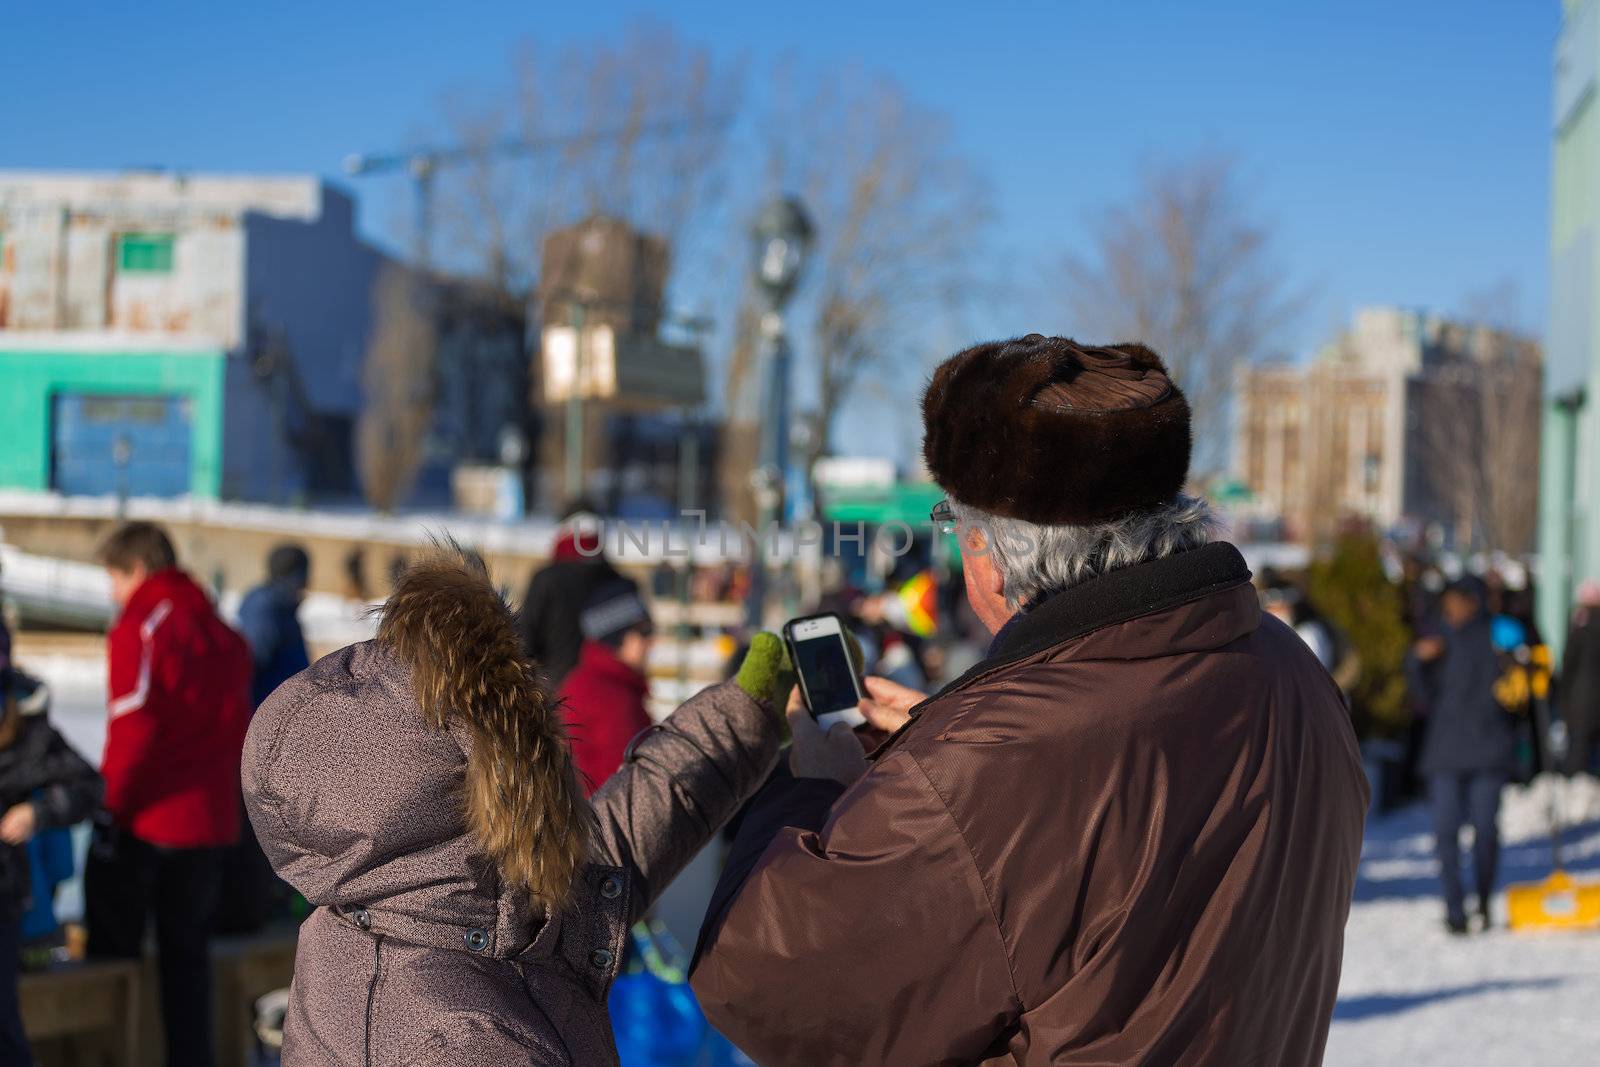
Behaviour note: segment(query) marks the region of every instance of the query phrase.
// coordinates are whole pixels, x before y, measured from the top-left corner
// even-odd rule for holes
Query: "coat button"
[[[372,922],[370,915],[366,909],[361,909],[357,909],[351,913],[351,918],[358,927],[363,930],[371,930]]]
[[[606,949],[596,949],[590,956],[591,963],[597,968],[603,970],[609,967],[612,961],[613,957],[612,953]]]
[[[616,899],[622,893],[622,884],[620,879],[615,876],[606,876],[600,884],[600,893],[602,897],[608,900]]]
[[[487,933],[481,929],[475,928],[468,931],[463,935],[466,944],[473,952],[481,952],[487,948],[489,941]]]

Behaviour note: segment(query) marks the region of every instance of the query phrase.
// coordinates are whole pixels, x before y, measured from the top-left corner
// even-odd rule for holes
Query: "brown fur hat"
[[[1095,525],[1172,500],[1181,490],[1187,476],[1191,447],[1190,409],[1157,354],[1137,343],[1091,348],[1065,338],[1032,334],[1018,339],[980,344],[958,353],[937,367],[923,397],[924,457],[932,478],[959,502],[990,513],[1046,525]]]
[[[425,720],[434,728],[466,734],[468,825],[479,847],[494,861],[505,883],[523,886],[554,911],[568,901],[578,869],[588,857],[594,818],[577,779],[558,704],[547,695],[534,666],[525,656],[509,609],[491,584],[482,561],[450,544],[409,565],[384,606],[377,639],[411,665],[414,690]]]

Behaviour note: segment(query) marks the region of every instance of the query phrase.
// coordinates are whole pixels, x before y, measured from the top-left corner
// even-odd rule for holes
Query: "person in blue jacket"
[[[247,593],[239,608],[238,627],[250,648],[253,669],[251,687],[252,708],[258,708],[277,687],[309,666],[309,652],[297,614],[309,584],[310,564],[307,552],[297,544],[282,544],[273,549],[267,557],[267,580]],[[247,818],[241,821],[240,839],[224,861],[223,899],[230,901],[220,920],[220,933],[247,934],[259,930],[278,914],[287,912],[288,887],[278,879],[260,848]]]
[[[1495,698],[1494,687],[1501,671],[1492,618],[1486,611],[1486,591],[1482,580],[1468,575],[1451,584],[1440,599],[1441,627],[1418,641],[1409,665],[1412,684],[1420,688],[1428,711],[1419,769],[1426,779],[1433,817],[1448,931],[1455,934],[1467,933],[1468,923],[1461,873],[1459,835],[1464,824],[1474,829],[1473,868],[1477,914],[1484,929],[1491,925],[1490,900],[1496,881],[1499,852],[1498,815],[1501,793],[1515,764],[1516,723]]]
[[[252,702],[257,708],[281,683],[309,666],[309,653],[297,614],[309,583],[310,563],[306,551],[297,544],[285,544],[272,549],[267,560],[267,581],[248,592],[241,603],[238,621],[239,628],[250,647],[253,661]]]

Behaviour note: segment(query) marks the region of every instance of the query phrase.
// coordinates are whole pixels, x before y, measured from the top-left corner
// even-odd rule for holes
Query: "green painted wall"
[[[51,414],[53,396],[60,393],[175,394],[189,398],[192,404],[191,495],[216,499],[221,482],[223,390],[226,355],[222,350],[173,352],[146,351],[74,352],[0,348],[0,487],[43,491],[50,488]]]
[[[1550,246],[1552,274],[1551,313],[1545,352],[1545,405],[1542,432],[1539,508],[1537,618],[1542,633],[1560,658],[1577,582],[1600,573],[1600,525],[1590,516],[1600,499],[1600,465],[1592,454],[1600,434],[1600,390],[1600,245],[1600,108],[1595,87],[1600,50],[1600,26],[1593,0],[1565,0],[1563,28],[1555,50],[1553,101],[1557,112],[1552,144]],[[1585,395],[1579,408],[1570,403],[1581,389]]]

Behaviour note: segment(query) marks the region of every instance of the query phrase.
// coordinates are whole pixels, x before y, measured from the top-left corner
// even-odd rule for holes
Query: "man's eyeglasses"
[[[942,499],[933,506],[930,512],[930,521],[939,532],[945,534],[952,534],[956,531],[957,519],[950,501],[946,499]]]

